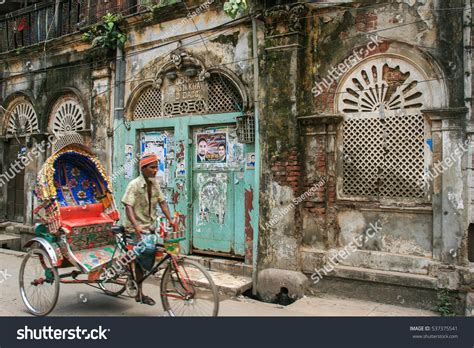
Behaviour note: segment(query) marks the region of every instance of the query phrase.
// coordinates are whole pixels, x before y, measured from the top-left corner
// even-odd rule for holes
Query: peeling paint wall
[[[384,226],[380,236],[362,247],[348,266],[359,267],[361,258],[366,258],[362,267],[417,273],[427,272],[419,263],[420,257],[430,262],[447,263],[460,266],[466,263],[464,254],[469,200],[467,193],[465,165],[468,152],[431,182],[429,198],[423,202],[410,204],[400,198],[387,201],[351,199],[341,195],[343,180],[343,123],[346,116],[338,107],[342,82],[351,76],[355,66],[375,57],[401,57],[425,74],[419,83],[424,85],[430,98],[426,100],[422,110],[431,147],[426,156],[425,171],[436,163],[449,157],[457,145],[465,142],[467,129],[464,122],[471,117],[464,108],[463,51],[463,1],[418,1],[398,0],[389,3],[378,1],[368,4],[362,1],[353,1],[340,6],[323,5],[322,1],[299,8],[298,4],[268,8],[265,13],[265,39],[262,45],[266,53],[260,64],[262,71],[262,126],[263,132],[261,213],[260,268],[308,269],[309,255],[318,260],[330,250],[344,248],[354,238],[361,235],[374,222],[380,220]],[[378,46],[344,71],[333,75],[333,83],[316,96],[312,89],[356,51],[369,47],[370,35],[378,35]],[[270,222],[280,215],[278,207],[287,206],[321,179],[325,178],[318,192],[285,213],[275,225]],[[288,167],[294,152],[296,156],[295,179]],[[387,256],[387,262],[377,258],[377,252]]]

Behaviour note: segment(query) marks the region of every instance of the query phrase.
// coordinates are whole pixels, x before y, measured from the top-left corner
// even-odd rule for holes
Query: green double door
[[[240,256],[245,254],[245,234],[243,226],[244,213],[245,177],[244,179],[245,162],[244,145],[238,142],[234,124],[214,127],[202,126],[196,127],[143,130],[138,133],[140,153],[149,152],[156,153],[160,159],[160,163],[157,178],[170,206],[171,211],[177,211],[187,216],[188,238],[186,249],[193,253],[204,253]]]

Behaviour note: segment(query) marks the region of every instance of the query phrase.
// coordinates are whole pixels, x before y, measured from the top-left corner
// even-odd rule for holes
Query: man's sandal
[[[142,304],[146,304],[152,306],[156,304],[156,302],[150,297],[146,296],[142,296],[142,297],[141,301],[140,298],[135,298],[136,302],[141,302]]]

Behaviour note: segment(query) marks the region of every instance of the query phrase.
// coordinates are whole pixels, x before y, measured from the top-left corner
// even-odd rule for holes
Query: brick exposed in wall
[[[360,32],[366,32],[374,30],[377,28],[377,18],[378,20],[377,14],[373,11],[369,11],[367,12],[359,13],[356,15],[355,22],[355,26],[357,31]]]
[[[290,151],[289,155],[286,159],[282,157],[274,156],[272,160],[271,170],[273,175],[274,180],[281,186],[288,186],[292,188],[295,194],[295,196],[299,195],[300,190],[300,186],[301,172],[302,168],[299,161],[298,155],[299,151],[295,149]]]

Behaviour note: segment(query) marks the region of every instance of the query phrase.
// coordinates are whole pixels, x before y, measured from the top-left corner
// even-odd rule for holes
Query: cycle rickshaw
[[[30,314],[41,316],[49,314],[57,304],[60,284],[85,284],[95,287],[108,295],[119,296],[125,292],[131,297],[136,296],[138,285],[134,277],[133,268],[139,265],[139,253],[146,249],[137,250],[129,242],[128,235],[122,226],[118,226],[119,216],[113,195],[112,183],[99,159],[86,147],[77,141],[58,146],[52,155],[47,159],[39,173],[35,193],[38,202],[35,213],[42,222],[35,226],[35,237],[23,246],[29,250],[22,262],[19,276],[21,297]],[[169,315],[200,316],[217,316],[219,304],[216,286],[207,271],[199,264],[178,255],[180,242],[183,238],[183,229],[173,231],[160,222],[161,237],[164,237],[164,244],[157,244],[155,263],[145,272],[145,279],[151,275],[161,278],[160,297],[164,309]],[[180,220],[179,214],[174,215]]]

